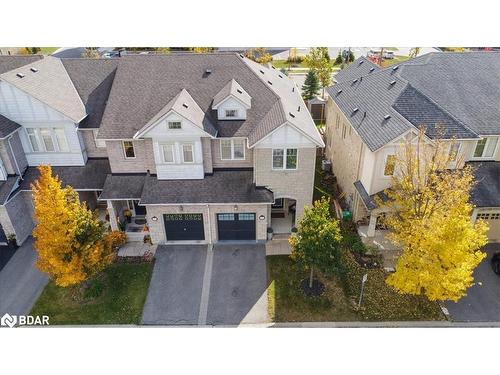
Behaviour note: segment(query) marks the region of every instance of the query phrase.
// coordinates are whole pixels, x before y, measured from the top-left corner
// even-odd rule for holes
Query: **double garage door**
[[[164,217],[165,230],[167,241],[201,241],[205,240],[205,235],[203,219],[203,214],[199,213],[191,213],[189,214],[165,214]],[[256,222],[254,213],[219,213],[217,217],[218,240],[256,240]]]

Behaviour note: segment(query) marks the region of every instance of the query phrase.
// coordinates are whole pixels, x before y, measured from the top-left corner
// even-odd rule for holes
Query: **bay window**
[[[26,128],[26,133],[28,137],[29,142],[31,146],[32,152],[69,152],[70,150],[64,128]]]
[[[221,160],[245,160],[245,139],[221,139],[220,144]]]
[[[498,141],[498,137],[487,137],[481,139],[477,141],[473,156],[475,158],[493,158],[497,147]]]
[[[297,169],[297,160],[298,150],[295,148],[288,148],[284,149],[273,149],[272,158],[272,168],[276,170],[282,169],[289,170],[293,170]]]

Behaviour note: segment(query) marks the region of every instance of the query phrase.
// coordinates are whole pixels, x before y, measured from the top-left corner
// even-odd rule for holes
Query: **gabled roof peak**
[[[234,97],[236,99],[242,103],[247,109],[251,108],[251,97],[237,81],[233,77],[215,96],[213,100],[212,108],[215,109],[225,100],[230,96]]]

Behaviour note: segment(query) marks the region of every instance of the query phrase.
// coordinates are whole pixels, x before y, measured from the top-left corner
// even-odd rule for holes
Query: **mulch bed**
[[[307,279],[302,280],[300,284],[300,287],[306,296],[311,297],[316,297],[322,295],[325,290],[325,285],[317,279],[313,279],[312,288],[309,287],[309,278],[305,278]]]

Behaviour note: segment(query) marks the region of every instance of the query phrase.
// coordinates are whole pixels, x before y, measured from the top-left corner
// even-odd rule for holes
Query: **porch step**
[[[126,234],[127,236],[127,240],[131,242],[142,242],[144,238],[145,235],[149,234],[149,232],[139,231],[141,232],[128,232],[127,230]]]

